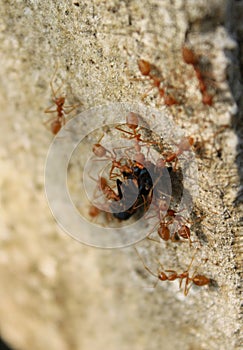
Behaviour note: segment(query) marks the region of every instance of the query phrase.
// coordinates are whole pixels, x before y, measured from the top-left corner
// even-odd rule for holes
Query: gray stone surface
[[[100,349],[135,349],[231,350],[240,348],[240,300],[242,268],[240,226],[239,180],[240,151],[234,125],[240,135],[236,102],[240,101],[241,86],[237,65],[237,42],[230,37],[227,28],[233,27],[233,1],[136,1],[45,1],[20,1],[0,1],[0,92],[1,120],[0,179],[1,203],[0,236],[0,334],[17,349],[53,350]],[[160,282],[154,290],[146,287],[153,285],[155,279],[146,272],[132,247],[120,250],[100,250],[79,244],[59,229],[52,216],[45,197],[43,172],[48,149],[54,136],[43,123],[49,118],[43,112],[51,103],[50,80],[58,64],[57,86],[64,84],[62,89],[67,95],[68,103],[81,103],[80,112],[105,103],[126,101],[141,102],[141,97],[149,87],[149,82],[131,80],[131,77],[140,77],[137,61],[141,57],[159,66],[166,80],[176,87],[175,93],[183,96],[183,105],[168,107],[176,123],[197,140],[206,140],[204,157],[198,157],[200,192],[195,204],[195,211],[204,218],[191,235],[201,242],[200,252],[194,259],[199,272],[217,281],[212,287],[192,288],[187,298],[178,289],[179,282]],[[137,246],[150,267],[156,271],[156,259],[160,260],[165,267],[184,272],[195,250],[187,244],[157,243],[145,240]],[[190,44],[212,65],[212,75],[215,94],[213,107],[203,105],[193,69],[182,61],[181,52],[187,30]],[[158,98],[154,89],[143,101],[146,105],[164,110],[163,102],[158,106]],[[232,95],[227,77],[231,78]],[[238,5],[238,18],[242,8]]]

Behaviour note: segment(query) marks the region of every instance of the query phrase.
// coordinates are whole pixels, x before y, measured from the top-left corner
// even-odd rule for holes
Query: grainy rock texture
[[[107,349],[137,349],[231,350],[240,348],[240,332],[241,326],[240,299],[242,270],[240,230],[240,201],[239,168],[242,163],[239,142],[242,112],[237,112],[237,104],[242,107],[242,102],[237,41],[230,36],[229,29],[242,38],[242,7],[238,1],[236,13],[234,1],[221,0],[154,1],[150,0],[104,1],[42,1],[34,0],[14,1],[0,1],[0,65],[1,145],[0,154],[1,168],[0,177],[1,199],[0,240],[0,334],[16,349],[54,350]],[[53,137],[47,125],[42,124],[49,118],[43,112],[51,103],[50,81],[57,65],[56,87],[62,85],[69,104],[77,103],[80,112],[101,104],[112,102],[141,102],[141,97],[150,87],[150,82],[132,79],[141,77],[137,64],[140,57],[160,67],[165,82],[170,83],[172,91],[180,99],[180,104],[166,108],[153,89],[144,99],[143,104],[162,110],[168,108],[177,124],[196,140],[202,141],[203,155],[197,154],[199,177],[199,194],[194,204],[194,214],[202,219],[191,228],[193,238],[201,248],[193,261],[199,272],[216,281],[210,286],[192,289],[186,298],[178,288],[179,281],[158,283],[155,289],[145,288],[154,284],[155,280],[143,267],[132,247],[120,250],[100,250],[79,244],[59,229],[52,216],[45,197],[43,172],[48,149]],[[145,240],[136,246],[149,266],[156,271],[158,258],[168,268],[182,273],[187,267],[196,249],[186,244],[161,243]],[[186,41],[202,59],[209,72],[208,83],[213,95],[213,106],[204,105],[193,68],[182,61],[181,49]],[[233,22],[236,15],[239,22]]]

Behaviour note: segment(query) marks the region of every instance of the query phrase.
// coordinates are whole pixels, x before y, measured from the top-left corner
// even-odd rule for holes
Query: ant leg
[[[50,84],[51,89],[52,93],[53,96],[56,97],[54,89],[53,82],[56,76],[59,65],[57,62],[55,69],[55,70],[51,79]]]
[[[190,278],[188,275],[186,278],[184,290],[184,295],[187,296],[192,285],[192,281],[191,284],[189,284],[190,282]],[[180,284],[180,288],[181,288],[182,280],[181,280]]]
[[[78,104],[65,106],[64,111],[65,109],[65,114],[67,115],[77,108],[83,104],[81,102]],[[72,108],[68,111],[66,111],[67,108]]]
[[[64,82],[58,87],[56,91],[55,92],[54,87],[52,82],[51,80],[50,84],[53,96],[54,96],[53,101],[54,101],[54,103],[57,98],[57,92],[60,91],[63,86],[64,86],[65,82]],[[65,95],[64,96],[65,98]]]
[[[55,108],[55,110],[51,110],[51,107],[52,109],[55,105],[54,104],[44,110],[44,113],[56,113],[57,112]]]
[[[63,87],[64,83],[64,82],[58,87],[56,91],[54,89],[54,85],[53,83],[56,76],[59,65],[57,63],[56,66],[54,73],[50,82],[50,86],[51,88],[52,94],[55,100],[57,97],[57,92]]]
[[[125,130],[118,126],[116,126],[115,129],[116,129],[127,134],[131,135],[132,137],[133,138],[135,134],[126,130]]]
[[[177,168],[178,160],[178,156],[177,158],[176,156],[175,161],[173,168],[173,172],[176,172]]]
[[[155,242],[160,243],[160,241],[150,237],[153,232],[155,231],[157,225],[158,226],[159,225],[157,222],[146,236],[146,238],[150,240]]]
[[[117,157],[117,152],[116,152],[117,150],[126,149],[125,152],[126,153],[126,150],[134,149],[134,147],[129,147],[129,148],[126,146],[120,146],[122,147],[117,147],[113,148],[113,154],[114,152],[113,158],[116,159]],[[126,155],[128,159],[130,159],[127,155],[127,153]],[[125,159],[124,156],[123,159]],[[121,157],[120,161],[122,159]]]
[[[147,216],[146,213],[144,217],[147,221],[148,220],[157,216],[157,214],[153,214],[155,215]]]
[[[145,263],[138,251],[136,247],[134,247],[135,250],[137,255],[141,261],[146,271],[148,271],[152,276],[156,277],[156,280],[153,286],[151,287],[148,288],[154,288],[152,289],[156,288],[157,285],[159,281],[158,275],[155,274]]]
[[[137,77],[131,78],[130,76],[129,79],[131,81],[142,81],[143,82],[151,80],[147,77],[146,79],[146,77],[142,78],[141,76],[141,78]]]
[[[189,291],[192,286],[193,281],[192,278],[189,277],[189,272],[191,268],[193,262],[195,258],[197,251],[196,251],[191,260],[190,264],[188,266],[187,270],[184,272],[188,274],[187,275],[184,289],[184,295],[187,296],[189,292]],[[196,273],[197,269],[195,270],[193,276]]]
[[[196,273],[198,269],[197,267],[194,271],[193,275],[191,276],[193,277],[189,277],[189,274],[186,280],[184,291],[184,295],[187,296],[194,282],[194,278],[196,275]],[[193,258],[194,260],[194,256],[195,256],[194,254]],[[188,270],[189,272],[189,269]]]
[[[141,261],[143,265],[146,270],[147,271],[152,275],[157,278],[159,277],[145,264],[145,263],[143,259],[139,253],[136,247],[134,247],[136,253],[138,257]]]
[[[46,121],[42,123],[45,125],[57,119],[55,118],[57,117],[52,117],[54,118],[50,118]]]
[[[157,243],[161,243],[161,242],[155,239],[148,236],[146,238],[152,241]],[[151,231],[151,233],[152,233],[152,232]]]
[[[152,85],[141,97],[142,101],[143,100],[148,96],[149,92],[153,90],[153,89],[156,87]]]
[[[98,174],[98,179],[94,177],[91,173],[93,170],[93,168],[91,168],[88,172],[88,174],[89,178],[95,182],[96,184],[93,195],[93,199],[96,200],[100,198],[105,198],[105,194],[104,193],[102,190],[102,182],[103,176],[102,178],[103,169],[100,170]],[[112,188],[111,190],[113,191]]]

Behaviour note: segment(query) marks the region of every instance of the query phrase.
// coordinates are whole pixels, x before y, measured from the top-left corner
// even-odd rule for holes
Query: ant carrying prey
[[[116,180],[117,194],[108,184],[108,182],[104,176],[100,177],[98,187],[103,193],[107,200],[110,201],[109,208],[116,219],[123,220],[128,220],[132,215],[137,214],[141,217],[149,207],[152,199],[152,187],[153,185],[152,180],[147,170],[140,164],[134,162],[130,167],[128,166],[129,171],[122,169],[119,176],[123,181],[118,178]],[[89,216],[94,216],[92,210]],[[99,214],[97,211],[97,215]]]
[[[142,119],[140,115],[130,111],[126,116],[126,124],[115,126],[115,129],[122,133],[122,137],[132,142],[132,144],[111,149],[105,147],[100,143],[105,134],[93,145],[92,150],[94,154],[98,159],[94,159],[95,162],[101,160],[110,160],[110,166],[106,167],[107,179],[102,175],[103,181],[116,181],[116,185],[118,193],[117,195],[109,186],[98,186],[106,198],[111,201],[110,208],[115,210],[113,216],[121,220],[126,220],[136,213],[141,214],[145,213],[149,207],[153,197],[153,191],[156,197],[160,198],[161,193],[166,193],[170,192],[170,175],[171,167],[167,168],[165,163],[163,167],[159,167],[151,161],[146,159],[143,151],[147,152],[147,156],[152,151],[150,147],[153,146],[160,148],[160,141],[154,141],[151,135],[151,131],[139,125]],[[188,143],[184,139],[179,145],[179,149],[173,156],[170,162],[174,160],[188,148],[184,145]],[[123,149],[125,156],[118,158],[117,151]],[[130,203],[131,198],[137,193],[132,205],[128,207],[124,202]],[[149,134],[149,138],[144,136]]]

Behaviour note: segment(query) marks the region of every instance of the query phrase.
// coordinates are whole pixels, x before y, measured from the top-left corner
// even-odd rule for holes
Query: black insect
[[[151,177],[147,169],[141,164],[134,161],[133,165],[131,167],[131,172],[122,171],[122,174],[124,181],[117,179],[117,185],[118,195],[121,201],[114,201],[110,207],[114,211],[113,216],[120,220],[128,220],[132,215],[136,214],[137,217],[141,217],[144,213],[149,207],[152,199],[153,191],[153,182]],[[124,210],[132,201],[133,203],[128,209]],[[134,201],[134,197],[136,200]]]

